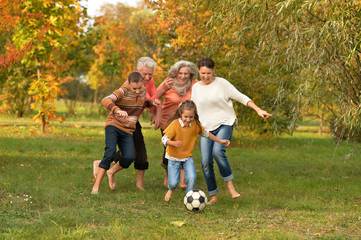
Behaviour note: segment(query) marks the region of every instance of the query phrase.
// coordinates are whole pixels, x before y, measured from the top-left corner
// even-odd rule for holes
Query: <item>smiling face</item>
[[[137,71],[142,75],[142,76],[144,80],[144,85],[147,85],[152,78],[153,77],[154,69],[149,67],[143,66]]]
[[[198,71],[199,73],[200,79],[203,85],[207,85],[213,82],[215,78],[213,75],[214,71],[214,69],[206,67],[207,66],[201,66]]]
[[[195,114],[194,110],[186,109],[184,109],[181,115],[181,119],[183,123],[187,126],[189,126],[190,123],[194,120]]]
[[[181,68],[180,68],[177,74],[177,80],[181,83],[185,83],[190,80],[190,72],[188,67],[183,67]]]
[[[140,82],[130,82],[129,85],[131,89],[135,94],[137,96],[139,96],[141,92],[141,90],[143,86],[143,81],[138,81]]]

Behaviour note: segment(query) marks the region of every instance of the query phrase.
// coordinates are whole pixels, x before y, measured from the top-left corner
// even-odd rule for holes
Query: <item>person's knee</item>
[[[203,172],[209,172],[213,170],[213,161],[202,161],[201,164]]]
[[[134,160],[134,158],[121,158],[119,162],[119,164],[122,168],[127,169],[125,168],[129,168],[129,167]]]
[[[122,152],[120,151],[119,151],[115,153],[114,156],[114,162],[116,163],[120,161],[120,160],[123,156]]]
[[[147,170],[149,167],[149,163],[147,162],[142,162],[138,163],[140,162],[135,162],[134,164],[134,168],[138,170]]]
[[[187,177],[187,185],[193,185],[191,186],[195,185],[196,181],[196,175],[189,175],[191,176]]]
[[[222,159],[226,157],[225,153],[225,149],[223,148],[215,148],[213,152],[213,157],[218,160]]]

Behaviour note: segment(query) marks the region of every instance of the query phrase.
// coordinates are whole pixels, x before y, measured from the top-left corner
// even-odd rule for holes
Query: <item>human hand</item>
[[[173,146],[178,148],[181,147],[182,143],[182,141],[173,141]]]
[[[220,142],[220,144],[228,147],[230,145],[230,141],[225,139],[221,139]]]
[[[165,80],[165,87],[168,89],[172,88],[174,81],[174,79],[170,77],[167,77]]]
[[[263,118],[263,119],[267,119],[269,117],[273,115],[271,114],[270,114],[267,112],[261,109],[257,111],[257,114]]]
[[[160,127],[161,121],[161,108],[157,108],[153,109],[151,113],[152,113],[151,118],[151,124],[154,124],[154,129],[156,130]]]
[[[119,109],[117,111],[116,109],[115,116],[118,117],[123,118],[127,118],[128,116],[127,112],[125,111],[123,111]]]
[[[152,105],[157,106],[161,104],[161,101],[160,100],[156,98],[156,99],[151,100]]]

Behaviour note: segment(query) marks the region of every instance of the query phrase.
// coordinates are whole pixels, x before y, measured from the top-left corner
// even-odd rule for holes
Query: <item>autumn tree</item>
[[[92,48],[96,55],[95,59],[91,66],[90,70],[87,75],[88,82],[96,92],[94,101],[98,102],[98,96],[102,96],[106,93],[113,90],[126,80],[128,75],[131,71],[135,71],[135,64],[137,59],[145,53],[140,46],[131,38],[131,26],[129,26],[129,20],[136,9],[119,3],[117,5],[107,4],[101,8],[103,15],[97,18],[95,22],[94,31],[93,35],[97,36],[99,42]]]
[[[20,15],[14,27],[13,43],[16,49],[27,49],[21,58],[21,63],[27,68],[36,70],[36,74],[32,75],[29,92],[33,99],[31,107],[38,110],[38,114],[34,116],[34,119],[40,119],[43,133],[45,130],[46,126],[50,120],[57,119],[54,105],[51,103],[62,93],[60,87],[62,83],[68,79],[61,75],[68,67],[70,62],[64,61],[67,57],[67,50],[71,37],[76,37],[80,31],[83,23],[83,10],[76,0],[57,1],[43,0],[34,0],[32,1],[22,1],[19,6]]]
[[[260,119],[249,109],[242,107],[237,103],[234,104],[243,127],[261,133],[275,130],[280,131],[291,125],[290,113],[293,106],[293,99],[287,94],[282,94],[282,98],[278,98],[277,92],[281,92],[282,85],[279,79],[286,79],[285,74],[269,73],[267,63],[253,57],[257,44],[257,36],[249,31],[244,31],[241,36],[236,37],[243,29],[247,29],[241,18],[236,16],[226,24],[213,18],[218,14],[227,15],[227,11],[216,6],[221,1],[203,1],[195,0],[178,2],[174,0],[160,1],[146,0],[147,6],[154,11],[154,18],[146,24],[150,38],[157,47],[155,54],[163,59],[168,68],[178,60],[188,60],[196,63],[203,56],[211,57],[216,63],[216,74],[227,79],[241,91],[249,96],[261,107],[273,113],[274,117],[265,123]],[[235,54],[229,54],[232,49]]]

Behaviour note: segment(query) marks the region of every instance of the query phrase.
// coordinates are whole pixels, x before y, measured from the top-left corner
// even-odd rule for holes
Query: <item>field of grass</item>
[[[245,136],[236,131],[227,152],[235,177],[234,182],[236,189],[242,193],[241,197],[235,200],[231,199],[217,171],[217,180],[220,190],[217,204],[207,206],[202,213],[188,212],[183,205],[184,191],[177,188],[170,203],[164,203],[164,195],[167,190],[163,185],[164,172],[160,165],[163,148],[160,142],[160,132],[152,129],[143,129],[147,145],[150,168],[146,173],[144,185],[146,192],[135,189],[136,173],[133,166],[116,174],[117,185],[115,190],[109,190],[105,177],[98,195],[91,195],[92,163],[94,159],[101,159],[104,148],[104,126],[83,124],[54,125],[50,134],[41,135],[38,125],[25,124],[13,125],[17,120],[2,119],[0,130],[0,239],[361,239],[361,233],[361,156],[360,144],[350,143],[334,144],[329,135],[296,132],[293,136],[283,136],[276,139],[258,139]],[[197,188],[207,191],[201,170],[199,149],[197,144],[194,156],[197,172]],[[180,226],[177,221],[185,224]]]

